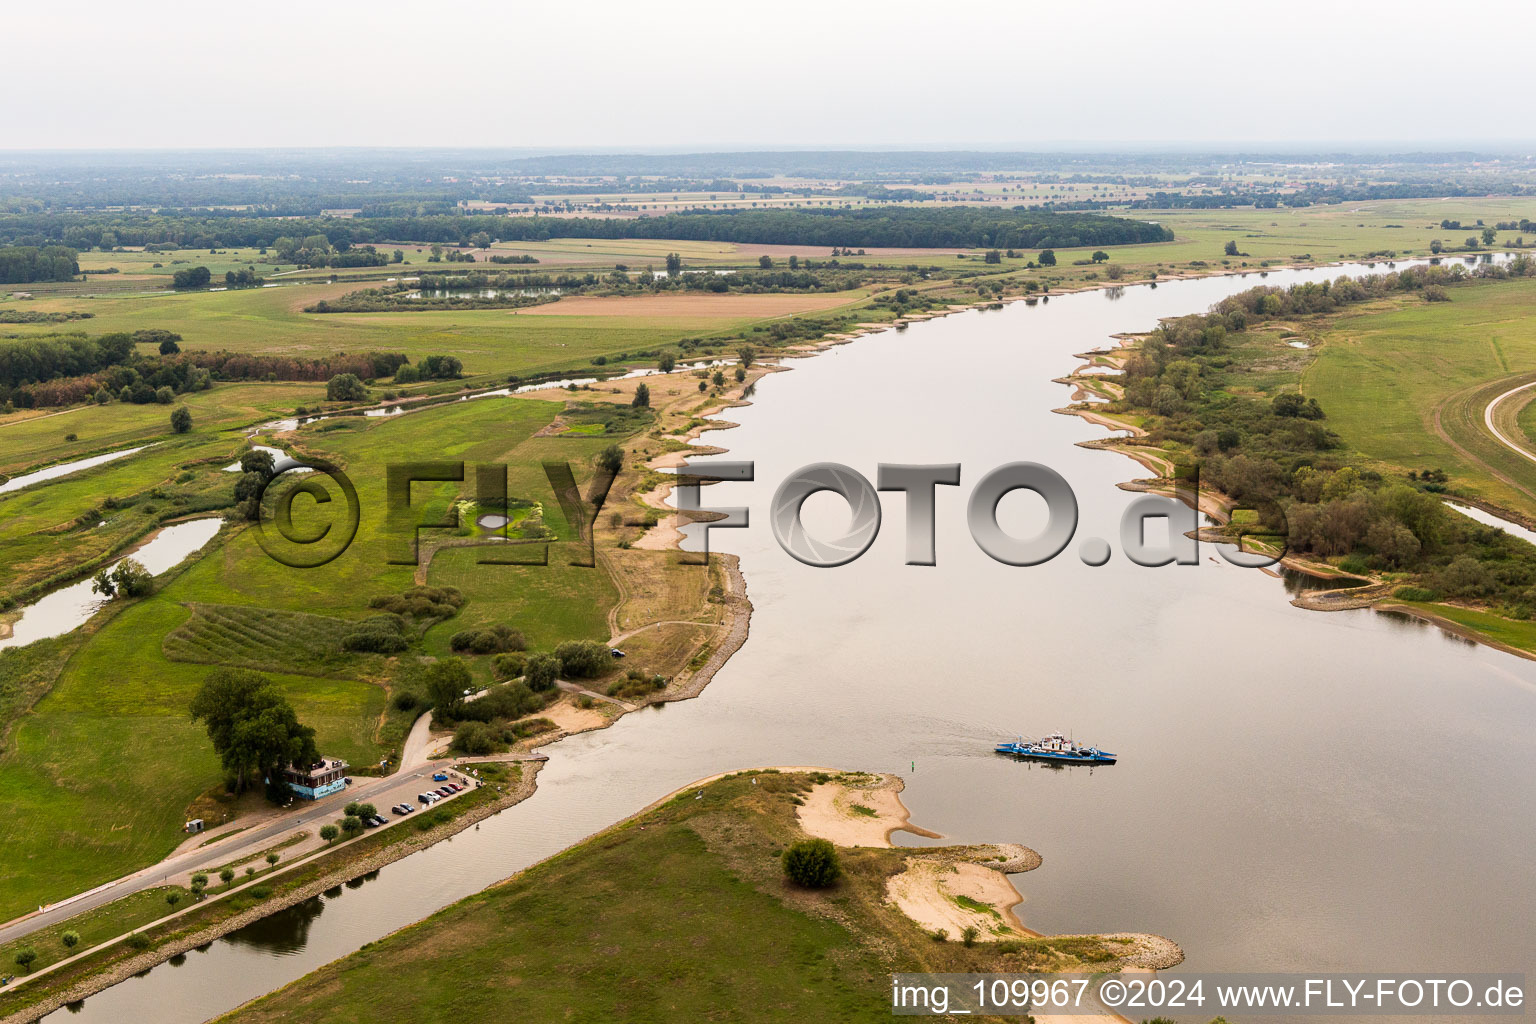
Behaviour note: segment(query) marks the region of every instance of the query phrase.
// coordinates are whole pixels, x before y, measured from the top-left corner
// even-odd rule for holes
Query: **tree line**
[[[1334,560],[1347,571],[1406,571],[1418,575],[1410,599],[1433,600],[1443,597],[1487,602],[1511,618],[1536,618],[1536,552],[1501,532],[1444,509],[1445,474],[1434,467],[1397,477],[1353,466],[1341,439],[1328,428],[1326,412],[1316,400],[1288,391],[1267,399],[1254,396],[1252,369],[1232,343],[1241,332],[1264,320],[1310,316],[1393,293],[1419,293],[1433,299],[1435,290],[1473,278],[1536,277],[1536,260],[1521,255],[1504,265],[1486,265],[1469,274],[1464,267],[1417,267],[1395,273],[1278,288],[1258,287],[1222,300],[1207,314],[1166,320],[1126,361],[1124,398],[1109,407],[1146,413],[1147,442],[1181,450],[1182,471],[1198,470],[1200,485],[1218,490],[1260,514],[1261,532],[1283,534],[1290,551]]]
[[[297,240],[309,260],[323,255],[319,247],[302,244],[317,235],[338,252],[390,240],[468,245],[479,232],[499,241],[560,238],[654,238],[816,246],[961,247],[1043,248],[1159,242],[1172,239],[1169,229],[1143,221],[1081,213],[953,206],[864,209],[770,209],[684,212],[652,217],[622,218],[513,217],[467,214],[338,219],[237,217],[130,212],[24,212],[0,215],[0,239],[38,244],[71,239],[81,247],[100,243],[107,234],[118,247],[173,243],[185,248],[274,247],[280,239]]]
[[[17,246],[0,248],[0,284],[23,284],[28,283],[70,281],[80,273],[76,251],[60,245],[41,246]]]

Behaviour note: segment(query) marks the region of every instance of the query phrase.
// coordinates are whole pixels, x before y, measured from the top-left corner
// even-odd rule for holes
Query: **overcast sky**
[[[10,149],[380,145],[659,149],[769,148],[774,146],[1043,148],[1056,145],[1301,143],[1520,143],[1534,138],[1525,73],[1536,16],[1532,2],[1248,2],[1028,0],[826,0],[610,2],[319,0],[257,4],[74,0],[7,5],[0,75],[7,101],[0,122],[0,147]]]

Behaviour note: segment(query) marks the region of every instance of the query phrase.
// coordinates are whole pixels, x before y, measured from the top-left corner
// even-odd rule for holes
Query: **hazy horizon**
[[[1301,0],[1282,15],[1202,0],[1156,6],[1109,0],[1086,13],[1079,5],[1026,6],[987,0],[950,11],[912,2],[817,4],[796,0],[749,12],[686,0],[659,10],[603,1],[572,11],[471,1],[442,14],[395,2],[271,6],[260,13],[176,2],[157,7],[153,19],[131,5],[84,0],[61,29],[57,12],[41,5],[9,11],[10,38],[51,43],[12,47],[0,75],[13,98],[1,147],[8,151],[374,148],[528,149],[544,153],[812,150],[1325,150],[1371,152],[1403,148],[1509,151],[1532,145],[1531,131],[1511,99],[1517,78],[1500,72],[1498,41],[1528,38],[1536,11],[1508,0],[1459,9],[1452,20],[1427,3],[1355,6]]]

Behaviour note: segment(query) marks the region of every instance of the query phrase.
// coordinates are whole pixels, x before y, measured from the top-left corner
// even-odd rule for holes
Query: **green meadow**
[[[1522,279],[1451,289],[1451,302],[1427,303],[1415,300],[1337,318],[1317,338],[1318,356],[1302,377],[1302,391],[1320,401],[1332,429],[1384,471],[1396,474],[1427,468],[1445,469],[1458,491],[1536,518],[1536,492],[1531,463],[1495,442],[1482,423],[1486,402],[1536,372],[1536,281]]]
[[[417,521],[438,520],[456,498],[474,496],[474,465],[507,462],[510,494],[543,502],[545,523],[561,542],[551,545],[548,568],[476,564],[478,558],[504,550],[499,546],[448,550],[426,573],[429,584],[461,586],[470,599],[459,616],[433,626],[423,641],[426,652],[448,654],[447,637],[465,625],[507,623],[544,649],[566,639],[605,639],[607,610],[618,597],[604,571],[571,566],[574,533],[544,477],[543,460],[568,461],[581,482],[608,438],[532,437],[558,413],[559,403],[491,398],[446,404],[399,418],[334,420],[311,425],[296,436],[304,450],[335,461],[356,485],[361,513],[356,539],[341,557],[317,569],[292,569],[267,557],[250,528],[219,539],[154,594],[107,613],[90,627],[95,634],[68,659],[51,690],[15,723],[0,761],[0,801],[12,811],[0,821],[0,919],[84,889],[159,859],[177,845],[186,808],[202,794],[221,786],[222,773],[201,727],[187,720],[187,703],[221,651],[231,664],[260,665],[264,649],[301,719],[317,728],[321,751],[365,767],[389,753],[391,736],[382,732],[393,665],[376,658],[325,657],[327,623],[298,620],[298,628],[277,628],[286,612],[356,621],[370,614],[369,597],[402,592],[413,584],[413,566],[389,564],[398,549],[386,513],[386,475],[389,464],[442,460],[468,462],[465,483],[416,484],[411,493]],[[252,615],[223,614],[218,628],[233,631],[230,643],[208,644],[205,624],[186,628],[196,605],[254,609]],[[294,521],[307,530],[322,507],[300,498]],[[423,532],[423,543],[456,535],[442,530]]]

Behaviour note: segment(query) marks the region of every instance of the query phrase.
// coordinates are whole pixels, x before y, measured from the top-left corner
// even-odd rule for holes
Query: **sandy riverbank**
[[[889,878],[886,890],[888,901],[927,932],[958,940],[972,927],[976,941],[990,942],[1042,937],[1025,925],[1015,910],[1025,900],[1008,876],[1040,868],[1043,859],[1032,849],[1012,842],[934,847],[911,847],[905,869]],[[838,846],[892,848],[889,837],[898,830],[934,838],[945,837],[914,825],[899,795],[905,784],[895,775],[844,772],[816,784],[796,811],[797,820],[807,835],[826,839]],[[1119,933],[1110,937],[1124,941],[1126,952],[1112,968],[1149,970],[1170,967],[1183,960],[1182,950],[1170,940],[1151,934]]]

